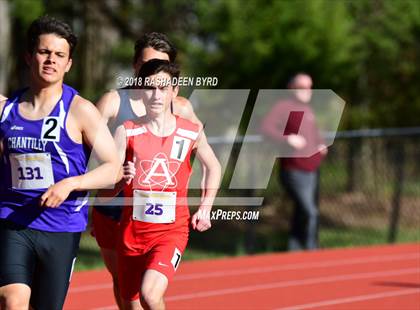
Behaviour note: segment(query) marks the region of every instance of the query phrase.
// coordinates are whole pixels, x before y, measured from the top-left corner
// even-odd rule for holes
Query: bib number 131
[[[40,167],[34,167],[36,168],[28,167],[24,167],[26,168],[20,167],[17,168],[19,175],[19,180],[32,180],[34,179],[39,180],[43,179],[42,174],[41,176],[41,171]]]
[[[54,184],[54,179],[51,160],[51,155],[48,153],[36,153],[14,154],[10,154],[10,158],[12,181],[12,187],[16,189],[44,189]]]

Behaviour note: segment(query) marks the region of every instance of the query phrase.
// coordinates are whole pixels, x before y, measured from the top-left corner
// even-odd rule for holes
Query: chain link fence
[[[420,130],[414,128],[395,130],[370,130],[342,133],[335,142],[322,169],[321,188],[321,237],[320,242],[328,245],[327,241],[335,229],[342,232],[343,241],[352,245],[405,241],[415,241],[420,239],[420,165],[419,161],[420,151]],[[337,240],[340,241],[340,235],[336,235]]]

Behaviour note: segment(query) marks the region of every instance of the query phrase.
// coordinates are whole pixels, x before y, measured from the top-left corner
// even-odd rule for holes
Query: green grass
[[[355,246],[362,246],[380,244],[386,244],[388,241],[388,230],[381,230],[362,228],[343,229],[337,228],[332,229],[322,229],[319,236],[320,242],[320,246],[323,248],[350,247]],[[420,230],[412,228],[414,229],[399,230],[396,240],[397,243],[418,242],[420,241]]]
[[[96,240],[88,233],[83,233],[80,244],[79,249],[78,257],[75,266],[75,271],[87,270],[104,268],[105,266],[102,260],[99,248],[97,245]]]

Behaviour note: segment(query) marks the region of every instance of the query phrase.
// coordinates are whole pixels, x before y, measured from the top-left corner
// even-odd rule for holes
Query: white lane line
[[[351,265],[370,263],[375,262],[402,261],[418,259],[420,258],[420,253],[406,253],[408,254],[389,255],[385,255],[337,260],[324,261],[320,262],[288,264],[279,266],[241,269],[228,270],[212,272],[193,273],[193,274],[175,276],[174,280],[175,282],[207,278],[212,278],[241,275],[271,273],[271,272],[291,270],[297,270],[315,268],[323,268],[327,267]],[[89,285],[84,285],[72,288],[72,286],[69,291],[69,294],[112,288],[112,283],[101,284]]]
[[[410,268],[408,269],[404,269],[378,272],[374,272],[353,274],[349,274],[334,276],[313,278],[298,280],[276,282],[272,283],[248,286],[237,287],[229,288],[230,289],[213,290],[188,294],[169,296],[165,299],[168,301],[172,301],[194,299],[214,296],[218,296],[248,292],[253,292],[261,290],[265,290],[288,287],[315,284],[336,282],[353,280],[358,279],[365,279],[378,277],[397,276],[409,274],[420,273],[419,268]]]
[[[385,298],[399,296],[415,294],[420,294],[420,289],[405,289],[403,290],[364,295],[361,295],[344,298],[334,299],[317,302],[279,308],[276,310],[297,310],[315,308],[315,307],[330,306],[341,304],[357,302]],[[420,300],[419,305],[420,307]]]

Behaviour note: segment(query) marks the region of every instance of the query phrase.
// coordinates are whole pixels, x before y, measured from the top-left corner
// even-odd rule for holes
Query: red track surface
[[[281,254],[260,255],[235,258],[189,262],[182,263],[166,294],[167,309],[385,309],[420,309],[420,244],[405,245],[360,248]],[[114,304],[110,277],[106,271],[81,272],[74,274],[64,309],[118,309]]]

